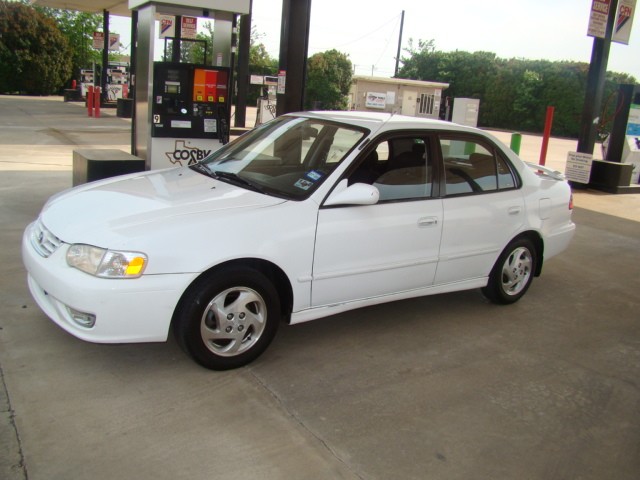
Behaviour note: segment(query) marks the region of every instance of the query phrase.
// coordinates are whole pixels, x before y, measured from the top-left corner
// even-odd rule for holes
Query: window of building
[[[435,99],[435,95],[431,94],[424,94],[424,93],[420,95],[419,100],[418,112],[422,115],[433,115],[434,111]]]

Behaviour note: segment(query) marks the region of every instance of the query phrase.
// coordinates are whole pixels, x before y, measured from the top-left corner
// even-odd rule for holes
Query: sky
[[[416,48],[419,40],[433,40],[438,51],[486,51],[495,53],[500,58],[544,59],[554,61],[569,60],[589,63],[594,39],[586,35],[592,0],[461,0],[441,2],[425,0],[397,0],[389,4],[367,0],[312,0],[309,46],[309,55],[333,49],[347,54],[355,68],[355,74],[389,77],[394,74],[402,12],[405,12],[403,29],[401,58],[407,54],[410,38]],[[253,0],[252,25],[260,35],[259,41],[264,44],[271,56],[278,58],[282,9],[282,0]],[[613,43],[609,55],[608,70],[633,75],[640,83],[640,15],[636,15],[629,45]],[[119,28],[121,21],[112,22],[114,31],[121,33],[123,43],[127,43],[128,27]]]

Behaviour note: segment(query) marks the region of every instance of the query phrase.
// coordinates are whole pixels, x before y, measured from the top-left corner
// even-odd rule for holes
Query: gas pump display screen
[[[201,103],[226,103],[228,77],[226,71],[213,70],[204,68],[194,68],[193,101]]]

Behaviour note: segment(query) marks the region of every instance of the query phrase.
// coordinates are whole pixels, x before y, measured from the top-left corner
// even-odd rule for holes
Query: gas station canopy
[[[31,0],[31,3],[40,6],[68,10],[73,10],[91,13],[101,13],[106,10],[112,15],[130,17],[131,13],[127,0],[93,0],[89,2],[85,0]]]
[[[131,10],[146,4],[151,3],[147,0],[92,0],[90,3],[85,0],[30,0],[31,3],[46,7],[94,13],[101,13],[107,10],[111,15],[131,17]],[[240,14],[248,14],[250,6],[249,0],[179,0],[161,0],[153,3],[175,6],[185,8],[193,7],[195,8],[233,12]]]

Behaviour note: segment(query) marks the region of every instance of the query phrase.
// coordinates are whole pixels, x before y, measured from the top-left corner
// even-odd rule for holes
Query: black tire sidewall
[[[532,282],[538,259],[536,250],[534,244],[527,238],[518,238],[509,243],[498,258],[490,274],[487,286],[482,290],[486,297],[494,303],[503,304],[509,304],[514,303],[520,299],[528,290]],[[526,248],[530,253],[532,260],[530,275],[524,288],[517,295],[510,295],[505,292],[502,283],[502,272],[504,264],[514,251],[519,248]]]
[[[243,267],[227,268],[212,272],[197,280],[189,289],[177,307],[174,319],[174,333],[179,344],[195,361],[206,368],[216,370],[224,370],[236,368],[246,365],[261,355],[271,342],[277,331],[281,318],[279,297],[275,288],[265,275],[253,269]],[[203,313],[210,301],[223,291],[234,287],[245,287],[254,290],[260,294],[266,305],[267,315],[265,327],[260,337],[254,345],[246,351],[232,357],[219,356],[207,348],[200,333],[200,326]]]

